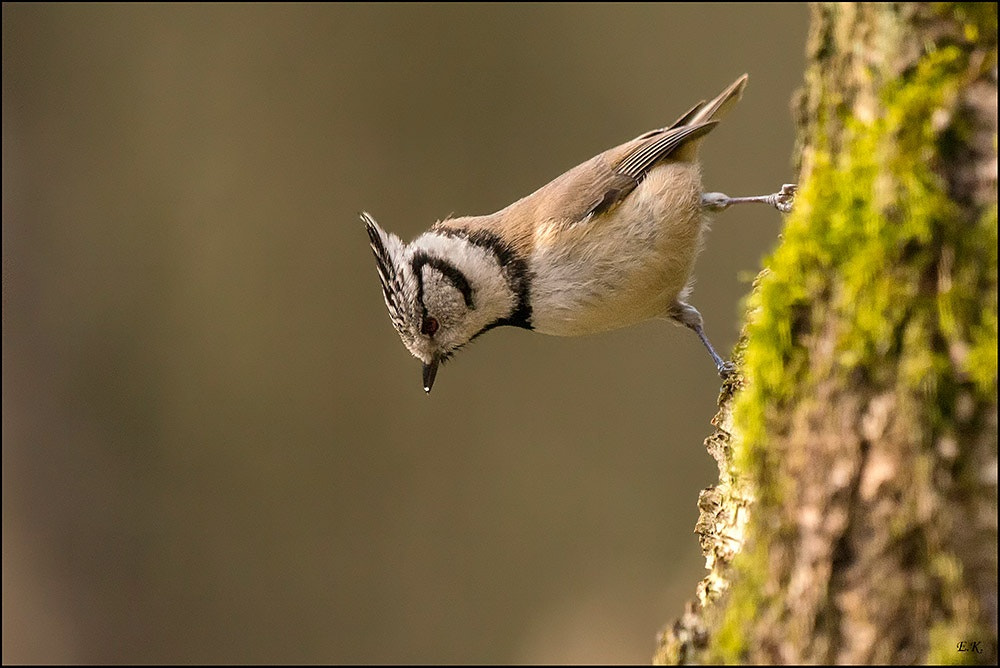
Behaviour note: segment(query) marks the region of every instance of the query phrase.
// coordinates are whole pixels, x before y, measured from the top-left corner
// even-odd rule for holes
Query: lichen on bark
[[[873,663],[996,661],[997,613],[997,85],[996,4],[814,4],[805,84],[798,101],[800,190],[780,243],[753,287],[737,355],[741,375],[723,387],[716,433],[706,441],[720,465],[720,484],[702,494],[700,532],[710,571],[682,618],[662,634],[656,662]],[[985,654],[959,653],[958,642],[980,640]]]

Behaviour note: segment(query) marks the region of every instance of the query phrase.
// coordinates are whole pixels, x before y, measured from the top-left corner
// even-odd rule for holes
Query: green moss
[[[935,9],[939,15],[951,15],[959,22],[963,29],[965,39],[969,42],[978,42],[984,37],[988,40],[992,35],[992,40],[995,45],[998,27],[996,6],[992,3],[980,2],[961,2],[957,3],[935,3]]]
[[[984,655],[988,656],[989,649],[983,648],[983,654],[970,651],[959,652],[959,642],[971,643],[977,640],[981,642],[992,635],[988,630],[980,625],[976,615],[976,607],[964,590],[961,564],[953,556],[940,554],[931,560],[930,569],[935,575],[941,588],[941,594],[951,613],[948,617],[937,621],[928,631],[929,649],[927,660],[928,665],[975,665],[984,663]]]
[[[959,652],[956,639],[968,637],[962,633],[963,629],[956,628],[952,623],[940,623],[932,626],[929,630],[930,649],[927,656],[927,665],[974,665],[979,663],[977,655],[970,652]]]
[[[972,225],[952,201],[938,172],[949,141],[962,140],[967,131],[956,111],[957,87],[968,64],[966,51],[956,45],[924,53],[917,67],[882,87],[880,117],[868,120],[826,118],[822,107],[815,121],[810,179],[802,185],[779,246],[767,260],[747,303],[747,323],[738,357],[747,382],[734,407],[732,477],[751,488],[755,499],[750,531],[764,530],[757,518],[775,515],[784,495],[770,439],[786,428],[789,408],[805,400],[820,381],[856,385],[859,379],[873,387],[894,388],[924,397],[924,404],[933,408],[922,427],[928,435],[952,430],[954,402],[947,400],[971,387],[979,406],[995,406],[997,385],[997,211],[995,205]],[[733,664],[746,658],[747,629],[769,608],[762,594],[768,571],[767,536],[758,535],[752,553],[739,555],[733,563],[732,584],[710,651],[711,659]],[[996,14],[967,3],[944,8],[960,16],[967,34],[996,28]],[[955,661],[955,627],[931,631],[932,661]],[[834,152],[826,136],[828,123],[838,123],[839,148]],[[821,341],[830,354],[816,354]]]
[[[969,282],[987,277],[975,275],[981,272],[992,272],[992,285],[985,291],[988,296],[986,304],[977,299],[971,301],[968,296],[957,293],[950,295],[950,300],[958,303],[954,305],[949,303],[948,308],[965,313],[979,309],[981,317],[969,326],[969,341],[971,346],[963,364],[963,370],[971,379],[980,395],[984,397],[996,397],[998,369],[997,347],[998,337],[997,290],[997,231],[998,227],[997,208],[994,204],[981,218],[966,245],[974,248],[962,248],[965,252],[971,251],[984,256],[986,264],[981,270],[965,266],[965,271],[973,275],[958,277],[961,282]]]
[[[784,233],[784,241],[768,261],[748,304],[747,346],[743,352],[743,370],[749,382],[734,411],[739,434],[734,467],[766,481],[768,465],[766,452],[768,411],[792,402],[792,390],[812,387],[805,373],[817,378],[863,370],[875,385],[892,386],[894,374],[909,388],[937,388],[936,376],[952,366],[946,350],[934,340],[939,334],[948,342],[972,343],[965,367],[983,397],[996,392],[996,304],[979,304],[976,283],[996,270],[996,209],[969,233],[943,183],[933,168],[941,147],[940,116],[950,114],[956,97],[957,74],[964,66],[964,52],[953,46],[928,53],[910,77],[885,86],[882,117],[870,122],[847,121],[843,151],[836,156],[826,153],[820,136],[811,180],[802,187]],[[834,357],[813,362],[830,368],[810,368],[804,343],[821,335],[834,337]],[[938,291],[938,270],[945,252],[956,273],[941,284],[954,287]],[[900,360],[898,369],[877,362],[888,356]],[[822,329],[831,322],[847,325],[832,333]]]
[[[709,657],[705,662],[732,665],[745,663],[747,655],[749,630],[758,612],[762,607],[760,599],[764,590],[767,567],[767,555],[764,549],[751,547],[738,554],[733,564],[733,572],[741,576],[731,581],[730,593],[723,609],[723,617],[716,626]],[[763,546],[764,542],[754,541],[750,545]]]

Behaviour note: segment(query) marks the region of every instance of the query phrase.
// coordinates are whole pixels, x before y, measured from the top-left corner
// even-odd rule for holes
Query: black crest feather
[[[366,226],[380,279],[384,298],[392,322],[396,330],[402,334],[405,327],[404,309],[401,301],[404,295],[402,281],[397,261],[387,247],[386,242],[387,235],[367,212],[362,212],[360,215]]]

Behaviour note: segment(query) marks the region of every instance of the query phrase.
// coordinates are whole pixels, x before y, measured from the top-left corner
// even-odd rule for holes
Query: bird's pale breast
[[[652,169],[638,187],[616,207],[596,217],[568,226],[542,223],[536,230],[531,265],[534,273],[532,285],[533,323],[535,331],[556,335],[580,335],[620,328],[663,315],[674,302],[686,294],[705,223],[700,203],[701,191],[700,168],[694,163],[668,161]]]

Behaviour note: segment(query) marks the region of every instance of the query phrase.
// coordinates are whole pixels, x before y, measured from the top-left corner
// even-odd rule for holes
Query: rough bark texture
[[[997,21],[995,4],[843,4],[813,5],[805,84],[798,101],[800,193],[780,244],[754,286],[736,359],[741,374],[723,386],[716,433],[705,441],[720,467],[720,484],[701,494],[699,532],[710,572],[682,617],[662,633],[655,662],[862,663],[996,663],[997,627]]]

